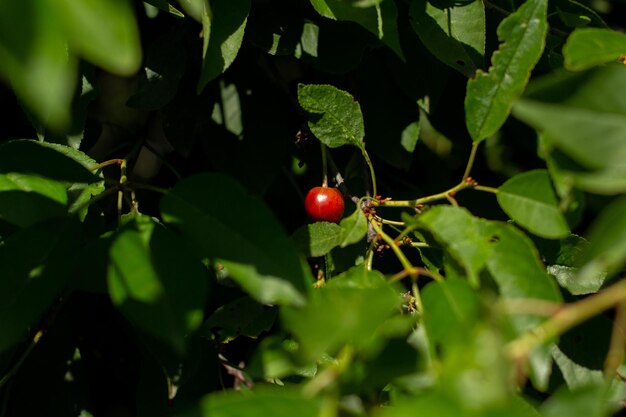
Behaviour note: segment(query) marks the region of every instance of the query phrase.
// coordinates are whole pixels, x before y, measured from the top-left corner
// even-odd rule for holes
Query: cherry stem
[[[606,357],[604,367],[604,372],[606,380],[612,380],[617,374],[618,369],[624,360],[626,344],[626,335],[625,331],[626,325],[626,302],[622,300],[616,307],[616,312],[612,332],[609,350]]]
[[[488,192],[490,193],[497,194],[498,192],[498,188],[485,186],[477,185],[472,188],[478,191]]]
[[[429,203],[434,201],[446,199],[454,206],[459,206],[455,198],[456,193],[464,189],[469,188],[484,192],[497,193],[499,189],[491,187],[478,185],[470,176],[475,160],[479,145],[478,141],[473,144],[463,176],[460,182],[456,185],[443,192],[420,198],[412,200],[397,200],[399,201],[387,200],[379,201],[378,206],[397,207],[408,207],[415,208],[419,205]]]
[[[321,148],[322,171],[323,175],[322,180],[322,187],[327,188],[328,186],[328,169],[327,154],[326,145],[323,144],[325,143],[320,142]]]
[[[396,241],[383,231],[382,228],[373,217],[370,217],[369,222],[372,226],[372,227],[376,232],[390,247],[402,265],[404,270],[408,271],[409,275],[413,275],[417,274],[415,268],[397,245]]]
[[[121,159],[117,158],[119,159],[113,159],[105,161],[90,168],[91,171],[97,171],[105,167],[113,165],[120,165],[125,164],[125,159]]]
[[[361,146],[361,151],[367,165],[369,169],[371,177],[372,187],[373,197],[376,198],[378,194],[377,193],[377,186],[375,173],[373,165],[369,156],[365,148]]]
[[[22,354],[17,361],[11,368],[0,380],[0,388],[4,386],[12,377],[16,375],[19,369],[37,344],[43,335],[42,330],[38,330],[35,334],[28,346]]]
[[[477,151],[479,144],[479,142],[474,142],[471,149],[469,158],[462,178],[461,183],[464,183],[470,175],[474,164]]]

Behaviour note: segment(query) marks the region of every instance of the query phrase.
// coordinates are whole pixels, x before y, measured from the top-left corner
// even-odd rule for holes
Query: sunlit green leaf
[[[363,212],[360,208],[357,208],[351,215],[341,219],[340,226],[342,230],[340,247],[344,247],[356,243],[363,239],[367,233],[368,227],[367,220]]]
[[[619,402],[621,403],[626,397],[626,388],[621,381],[614,380],[607,384],[602,371],[594,369],[590,369],[574,362],[562,351],[557,347],[552,348],[552,354],[557,365],[569,389],[573,391],[580,390],[594,386],[603,386],[605,391],[602,399],[598,398],[603,404],[595,404],[606,409],[613,407]]]
[[[556,147],[583,167],[598,172],[613,172],[617,178],[623,168],[623,162],[626,157],[626,99],[620,92],[621,88],[626,86],[626,72],[621,64],[613,64],[582,74],[556,75],[538,81],[533,85],[528,98],[520,99],[514,106],[514,115],[544,133],[548,145]],[[605,175],[605,180],[611,178]]]
[[[318,289],[311,293],[311,297],[307,305],[302,308],[282,308],[281,313],[283,324],[300,342],[302,351],[306,358],[315,359],[326,353],[333,355],[343,346],[348,344],[358,348],[365,349],[377,342],[376,331],[394,311],[398,307],[400,300],[399,294],[385,283],[381,282],[378,286],[361,288],[350,286],[329,285]]]
[[[498,286],[498,290],[502,298],[540,299],[555,302],[561,302],[561,295],[552,277],[548,275],[539,259],[539,255],[531,240],[513,226],[496,222],[485,222],[483,230],[484,235],[492,241],[492,253],[487,262],[487,269]],[[551,357],[546,347],[534,350],[530,357],[531,377],[535,386],[545,390],[549,377]],[[524,314],[519,314],[508,317],[515,333],[520,334],[540,324],[545,318],[534,315]]]
[[[138,28],[131,3],[127,0],[92,0],[88,2],[77,2],[69,0],[62,0],[55,3],[62,18],[65,31],[68,35],[71,48],[87,60],[113,73],[121,75],[132,75],[138,70],[142,59],[142,55]]]
[[[580,265],[579,277],[582,281],[597,279],[598,276],[604,277],[607,273],[610,276],[621,270],[626,262],[626,217],[624,215],[626,208],[626,199],[621,198],[603,210],[593,224],[587,236],[590,244],[578,261],[578,265]]]
[[[250,391],[236,391],[232,390],[209,394],[202,398],[199,405],[188,410],[176,414],[176,416],[185,417],[197,416],[208,417],[256,417],[262,415],[266,416],[285,417],[292,417],[295,409],[300,417],[317,417],[321,407],[317,400],[306,398],[298,391],[284,387],[270,386],[256,388]]]
[[[364,127],[363,119],[359,103],[348,93],[329,85],[309,85],[299,84],[298,89],[298,101],[305,111],[309,113],[309,127],[318,139],[330,148],[334,148],[344,145],[351,145],[361,148],[363,147]]]
[[[486,264],[491,252],[491,245],[488,238],[481,232],[482,224],[480,220],[472,215],[465,209],[441,205],[432,208],[416,219],[418,223],[427,229],[443,246],[465,271],[473,285],[478,285],[478,275]]]
[[[198,91],[202,91],[207,83],[228,69],[235,59],[238,53],[242,43],[248,15],[250,8],[250,0],[238,0],[236,1],[218,1],[210,3],[210,12],[202,13],[203,35],[204,39],[202,71],[198,83]]]
[[[498,38],[502,42],[499,49],[492,55],[492,65],[488,72],[478,71],[475,78],[468,80],[465,102],[466,124],[471,137],[474,142],[479,142],[496,132],[501,126],[509,115],[513,103],[522,93],[528,81],[531,71],[540,57],[544,47],[544,41],[547,30],[546,14],[547,6],[547,0],[528,0],[519,9],[501,22],[498,28]]]
[[[70,121],[70,106],[76,82],[77,60],[69,50],[64,28],[61,19],[65,16],[52,0],[31,0],[29,1],[7,1],[0,3],[0,70],[0,75],[9,82],[19,97],[40,119],[57,130],[67,127]]]
[[[568,38],[563,50],[563,54],[565,58],[565,67],[570,70],[579,71],[601,64],[618,60],[622,56],[626,55],[626,34],[615,30],[594,28],[582,28],[574,31]]]
[[[573,417],[607,417],[613,414],[611,404],[606,401],[606,387],[602,384],[593,384],[585,386],[580,386],[571,390],[566,387],[563,387],[555,392],[541,407],[542,415],[546,417],[559,417],[567,415]]]
[[[336,224],[327,222],[316,222],[304,226],[298,229],[291,238],[302,253],[309,257],[317,257],[325,255],[342,242],[342,228]]]
[[[469,337],[478,317],[479,303],[474,292],[467,282],[456,279],[449,279],[445,281],[429,283],[422,291],[422,299],[424,311],[424,322],[426,326],[429,338],[434,344],[440,344],[443,350],[452,342],[459,342]]]
[[[515,176],[499,187],[497,194],[498,201],[503,210],[515,221],[536,235],[546,238],[557,238],[567,236],[570,232],[565,218],[559,208],[559,204],[546,170],[532,170]]]

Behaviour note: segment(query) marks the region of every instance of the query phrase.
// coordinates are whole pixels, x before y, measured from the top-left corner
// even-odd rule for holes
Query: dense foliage
[[[0,146],[0,416],[344,416],[421,417],[469,416],[570,417],[608,416],[620,412],[626,400],[626,93],[626,2],[618,0],[148,0],[27,0],[0,2],[0,98],[4,115]],[[312,187],[336,186],[345,197],[345,214],[338,223],[309,221],[303,200]]]

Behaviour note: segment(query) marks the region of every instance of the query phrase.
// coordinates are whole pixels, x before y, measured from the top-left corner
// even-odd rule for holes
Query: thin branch
[[[507,349],[508,356],[515,361],[524,361],[533,349],[555,338],[588,319],[618,304],[626,301],[626,281],[621,281],[600,292],[576,302],[563,307],[547,320],[519,337],[508,344]]]

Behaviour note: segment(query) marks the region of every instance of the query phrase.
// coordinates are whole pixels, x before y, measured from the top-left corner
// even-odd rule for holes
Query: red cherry
[[[341,219],[344,211],[344,200],[342,195],[337,188],[319,187],[319,186],[311,189],[308,193],[305,200],[305,209],[310,218],[315,221],[324,221],[336,223]]]

